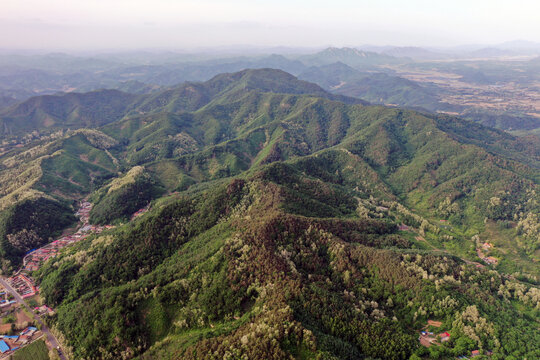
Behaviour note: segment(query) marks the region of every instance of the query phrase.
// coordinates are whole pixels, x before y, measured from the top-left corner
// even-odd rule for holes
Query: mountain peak
[[[330,47],[318,53],[321,54],[326,54],[341,55],[365,57],[374,56],[378,56],[378,54],[371,52],[360,50],[355,48],[345,47],[340,48],[336,47]]]
[[[224,91],[245,90],[254,90],[264,92],[313,95],[347,102],[360,102],[360,101],[345,97],[337,97],[329,93],[316,84],[302,80],[282,70],[267,68],[260,69],[247,69],[239,72],[222,74],[216,76],[204,84],[212,88],[220,88]]]
[[[305,64],[319,66],[337,62],[341,62],[352,67],[365,66],[369,66],[386,63],[393,63],[397,61],[402,61],[390,55],[376,53],[348,47],[339,48],[335,47],[329,47],[317,53],[304,56],[301,59]]]

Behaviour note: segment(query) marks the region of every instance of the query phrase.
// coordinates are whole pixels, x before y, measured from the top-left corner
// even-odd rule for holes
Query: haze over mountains
[[[124,0],[104,1],[26,0],[4,1],[0,7],[0,176],[0,358],[12,360],[402,360],[461,359],[498,360],[540,359],[540,25],[538,0],[370,1]]]
[[[525,58],[518,61],[506,61],[502,53],[509,47],[486,49],[467,49],[462,58],[451,54],[418,48],[400,48],[396,47],[370,48],[378,52],[347,48],[328,48],[312,54],[297,55],[219,56],[165,53],[161,55],[140,53],[139,56],[99,55],[92,57],[78,57],[61,54],[37,56],[10,55],[2,57],[3,68],[0,72],[0,110],[35,95],[52,94],[59,92],[82,92],[107,88],[138,94],[151,92],[177,85],[185,81],[204,81],[220,73],[238,71],[248,68],[277,68],[321,85],[324,89],[344,95],[357,97],[375,103],[403,106],[437,112],[459,114],[467,118],[504,129],[519,131],[539,128],[538,92],[535,87],[538,76],[535,59]],[[462,95],[466,93],[474,93],[479,98],[486,98],[490,103],[480,101],[473,103]],[[500,96],[504,99],[501,103],[491,103]],[[470,60],[473,51],[480,60]],[[527,51],[535,48],[530,44]],[[448,83],[449,78],[456,84]]]
[[[90,201],[89,223],[108,227],[66,247],[27,275],[35,279],[44,302],[55,310],[46,320],[67,355],[75,359],[204,359],[227,358],[270,359],[387,359],[452,358],[478,351],[493,359],[534,358],[540,354],[540,265],[540,109],[538,102],[538,58],[510,59],[496,50],[468,49],[462,59],[419,48],[331,48],[308,54],[217,57],[179,54],[81,57],[59,54],[36,56],[2,56],[0,71],[0,230],[0,265],[3,275],[19,270],[26,253],[58,238],[67,228],[80,226],[73,214],[81,201]],[[471,53],[492,59],[470,60]]]

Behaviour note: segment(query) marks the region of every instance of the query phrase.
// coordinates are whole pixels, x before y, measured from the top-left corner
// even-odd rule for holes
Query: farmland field
[[[37,340],[29,345],[15,352],[11,357],[12,360],[49,360],[48,350],[43,340]]]

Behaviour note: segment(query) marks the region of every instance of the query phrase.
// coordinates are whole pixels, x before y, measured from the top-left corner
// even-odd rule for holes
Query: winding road
[[[28,306],[24,300],[6,280],[2,277],[0,277],[0,284],[8,291],[13,295],[17,302],[21,303],[33,316],[34,320],[41,325],[41,329],[42,333],[46,335],[48,342],[56,349],[60,349],[58,341],[50,331],[48,327],[44,324],[41,318],[34,313],[32,309]],[[59,356],[61,360],[67,360],[62,351],[59,352]]]

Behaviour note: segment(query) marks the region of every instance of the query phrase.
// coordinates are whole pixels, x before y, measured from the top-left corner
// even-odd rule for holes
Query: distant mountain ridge
[[[340,62],[348,65],[352,67],[369,67],[377,64],[386,63],[399,63],[404,61],[391,56],[382,54],[378,54],[374,52],[364,51],[354,48],[348,48],[346,47],[342,48],[330,47],[317,53],[300,57],[299,59],[307,65],[316,66],[327,65],[333,63]]]
[[[8,107],[18,102],[17,99],[14,98],[9,96],[0,96],[0,110],[4,108]]]
[[[179,87],[182,83],[207,81],[220,73],[234,73],[249,68],[272,68],[279,69],[319,85],[331,93],[362,98],[375,103],[390,104],[435,112],[445,112],[457,114],[481,123],[521,134],[538,132],[540,120],[526,109],[526,105],[518,103],[504,109],[493,110],[482,105],[472,105],[462,99],[451,105],[442,99],[457,95],[459,88],[446,89],[434,83],[417,80],[406,83],[395,76],[410,67],[412,71],[426,71],[431,67],[443,72],[448,72],[459,75],[464,82],[482,86],[495,86],[515,80],[516,84],[509,86],[533,86],[538,73],[535,62],[522,57],[517,68],[506,61],[504,57],[522,54],[529,56],[533,54],[534,44],[526,44],[527,52],[514,49],[510,46],[495,45],[487,47],[478,45],[444,49],[398,46],[369,46],[341,48],[331,47],[310,54],[266,55],[261,54],[241,55],[224,54],[220,55],[167,53],[163,54],[135,53],[130,57],[112,54],[93,57],[78,57],[61,54],[42,55],[42,62],[28,56],[7,56],[2,59],[4,66],[0,71],[0,96],[15,100],[3,100],[4,106],[0,105],[0,113],[7,107],[36,95],[55,94],[66,92],[82,93],[103,89],[115,89],[138,95],[153,94]],[[2,123],[3,131],[15,130],[16,126],[6,126]],[[351,69],[338,68],[333,64],[343,64]],[[490,89],[479,89],[488,97]],[[59,121],[52,115],[47,123]],[[173,104],[172,108],[177,110],[183,106]],[[505,89],[497,91],[504,97]],[[483,61],[477,65],[469,62]],[[150,111],[146,108],[142,112]]]
[[[34,130],[61,127],[69,128],[94,127],[117,120],[123,116],[133,102],[137,99],[136,95],[126,93],[116,90],[100,90],[87,93],[70,93],[59,95],[47,95],[34,97],[6,109],[0,111],[0,134],[5,136]]]
[[[319,84],[329,89],[337,87],[341,84],[351,79],[361,76],[363,73],[342,62],[337,62],[319,66],[313,66],[307,69],[298,75],[299,78]],[[351,96],[355,96],[352,93]]]
[[[376,73],[364,72],[355,69],[345,64],[340,62],[311,68],[299,74],[299,78],[320,84],[333,93],[359,98],[374,104],[382,104],[434,111],[446,110],[453,111],[462,110],[458,107],[443,103],[439,97],[442,90],[434,85],[428,86],[394,75],[380,72]]]
[[[362,100],[328,93],[318,85],[299,80],[292,75],[280,70],[270,69],[260,69],[256,70],[246,70],[235,73],[218,75],[203,83],[186,83],[177,87],[148,94],[136,94],[126,93],[116,90],[100,90],[87,93],[70,93],[59,95],[47,95],[35,97],[6,109],[0,111],[0,134],[9,135],[41,129],[92,127],[97,127],[120,119],[129,115],[152,113],[166,111],[170,112],[193,111],[205,105],[221,92],[229,92],[233,93],[252,90],[263,91],[275,91],[285,93],[314,95],[351,103],[362,103]]]

